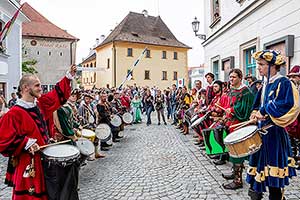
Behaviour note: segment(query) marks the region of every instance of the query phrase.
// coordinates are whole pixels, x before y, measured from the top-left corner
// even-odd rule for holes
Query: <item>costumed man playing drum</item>
[[[254,103],[251,119],[258,121],[259,128],[263,127],[270,124],[274,126],[267,129],[267,134],[262,134],[262,144],[260,150],[256,153],[251,155],[249,161],[249,168],[247,174],[247,182],[250,184],[249,195],[252,199],[262,199],[263,192],[266,192],[266,187],[269,187],[269,200],[278,200],[283,199],[283,190],[285,186],[289,184],[289,177],[296,176],[295,165],[295,161],[292,157],[291,147],[288,135],[284,128],[293,122],[297,117],[299,113],[299,94],[295,86],[287,78],[280,75],[280,67],[286,63],[280,53],[273,50],[265,50],[254,53],[253,56],[257,61],[258,68],[260,75],[264,77],[264,81],[263,88],[259,90]]]
[[[252,104],[253,106],[254,95],[246,85],[242,83],[243,77],[242,71],[236,68],[229,71],[230,86],[230,90],[227,94],[229,98],[229,105],[230,107],[226,109],[226,118],[227,122],[225,122],[226,126],[229,127],[229,133],[234,131],[230,126],[249,120]],[[230,156],[229,161],[233,163],[233,173],[228,175],[222,174],[225,179],[233,179],[233,182],[227,184],[223,184],[224,189],[229,189],[234,190],[243,187],[242,176],[242,172],[244,167],[243,162],[249,157],[234,158]]]
[[[9,157],[9,161],[6,176],[5,183],[13,187],[12,200],[47,200],[48,198],[46,187],[50,180],[45,179],[43,165],[39,151],[40,146],[48,144],[49,140],[49,134],[46,121],[52,118],[52,114],[56,110],[69,98],[71,90],[70,83],[71,79],[75,76],[77,66],[73,65],[68,73],[61,81],[56,84],[55,89],[45,94],[41,94],[42,90],[40,80],[34,75],[24,75],[19,82],[18,91],[19,99],[17,102],[16,106],[12,107],[0,120],[0,152],[5,156]]]
[[[79,199],[77,189],[78,187],[79,169],[80,164],[79,161],[75,161],[75,162],[69,165],[64,166],[58,165],[51,165],[47,166],[47,171],[51,171],[51,173],[47,173],[47,177],[52,180],[52,187],[48,187],[48,192],[51,197],[50,199],[64,199],[74,200]],[[71,144],[75,145],[77,138],[75,133],[76,129],[80,127],[80,123],[77,117],[76,119],[77,109],[75,105],[77,100],[78,92],[77,90],[73,90],[67,102],[56,111],[53,114],[54,123],[56,132],[55,133],[54,139],[58,142],[70,139],[72,140]],[[57,187],[58,184],[61,187]]]
[[[96,115],[92,106],[91,105],[91,101],[92,103],[93,96],[87,93],[85,93],[84,96],[84,102],[80,105],[78,111],[80,116],[81,121],[81,125],[85,128],[92,130],[90,131],[95,131],[96,125]],[[103,158],[105,156],[99,153],[99,139],[94,134],[94,139],[92,139],[95,147],[95,158]],[[90,160],[93,160],[94,158],[90,158]]]

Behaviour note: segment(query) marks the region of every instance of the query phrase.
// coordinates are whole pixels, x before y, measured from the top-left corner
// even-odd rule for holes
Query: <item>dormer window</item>
[[[160,36],[160,39],[163,40],[167,40],[166,37],[162,36]]]
[[[138,33],[134,32],[131,32],[132,35],[136,37],[139,37]]]

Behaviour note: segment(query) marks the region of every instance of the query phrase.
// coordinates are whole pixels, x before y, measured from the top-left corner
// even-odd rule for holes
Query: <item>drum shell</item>
[[[131,124],[133,122],[133,118],[132,114],[128,113],[130,112],[125,112],[122,116],[122,121],[126,124]]]
[[[229,149],[229,153],[231,157],[238,158],[240,158],[248,156],[257,152],[260,148],[262,144],[262,140],[259,131],[256,131],[250,134],[246,137],[236,141],[230,141],[230,142],[225,140],[224,143],[227,147]],[[231,133],[232,134],[235,132]]]
[[[118,127],[122,124],[122,120],[120,116],[116,115],[112,115],[111,119],[111,123],[114,127]]]
[[[92,142],[96,141],[95,140],[96,134],[94,131],[87,129],[82,129],[80,133],[82,134],[80,136],[85,138],[91,141]],[[93,132],[94,133],[90,135],[86,135],[84,134],[85,130],[88,130],[89,133]]]
[[[42,155],[43,161],[49,165],[57,165],[63,167],[71,165],[75,163],[79,160],[80,156],[80,152],[78,148],[74,146],[69,144],[62,144],[58,145],[47,147],[43,150],[42,151]],[[57,148],[57,155],[52,155],[46,154],[47,150],[51,149],[52,148]],[[64,156],[59,156],[60,154],[65,152],[70,147],[74,152],[71,154],[70,155],[63,157]],[[76,148],[77,150],[78,151],[74,151],[75,149]]]
[[[227,132],[226,128],[222,126],[219,127],[206,129],[201,130],[203,131],[202,132],[204,140],[205,148],[207,155],[223,154],[224,153],[228,152],[228,147],[227,149],[224,143],[224,138],[228,135]]]

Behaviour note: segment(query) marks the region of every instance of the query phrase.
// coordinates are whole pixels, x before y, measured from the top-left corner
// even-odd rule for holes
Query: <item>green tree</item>
[[[31,60],[30,60],[22,62],[22,73],[26,74],[30,73],[28,74],[35,74],[39,72],[36,70],[34,66],[37,62],[37,61],[33,59]]]

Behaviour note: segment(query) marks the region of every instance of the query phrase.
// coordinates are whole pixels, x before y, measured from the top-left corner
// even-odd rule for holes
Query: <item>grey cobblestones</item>
[[[222,188],[223,179],[220,174],[225,171],[230,171],[230,163],[223,166],[215,166],[207,156],[196,147],[193,143],[191,134],[186,136],[182,135],[170,125],[154,125],[146,126],[145,123],[126,127],[124,134],[125,136],[120,143],[116,143],[108,153],[106,158],[90,162],[80,170],[80,188],[79,195],[82,200],[104,199],[138,200],[151,200],[159,199],[161,200],[178,199],[229,200],[231,199],[238,200],[250,199],[246,196],[248,187],[246,183],[244,188],[236,191],[227,191]],[[1,179],[0,188],[0,200],[10,199],[11,193],[11,188],[7,188],[3,183],[7,160],[1,156],[0,159],[0,175]],[[298,177],[291,181],[291,185],[287,187],[286,194],[287,199],[300,199],[300,188],[299,179]]]

